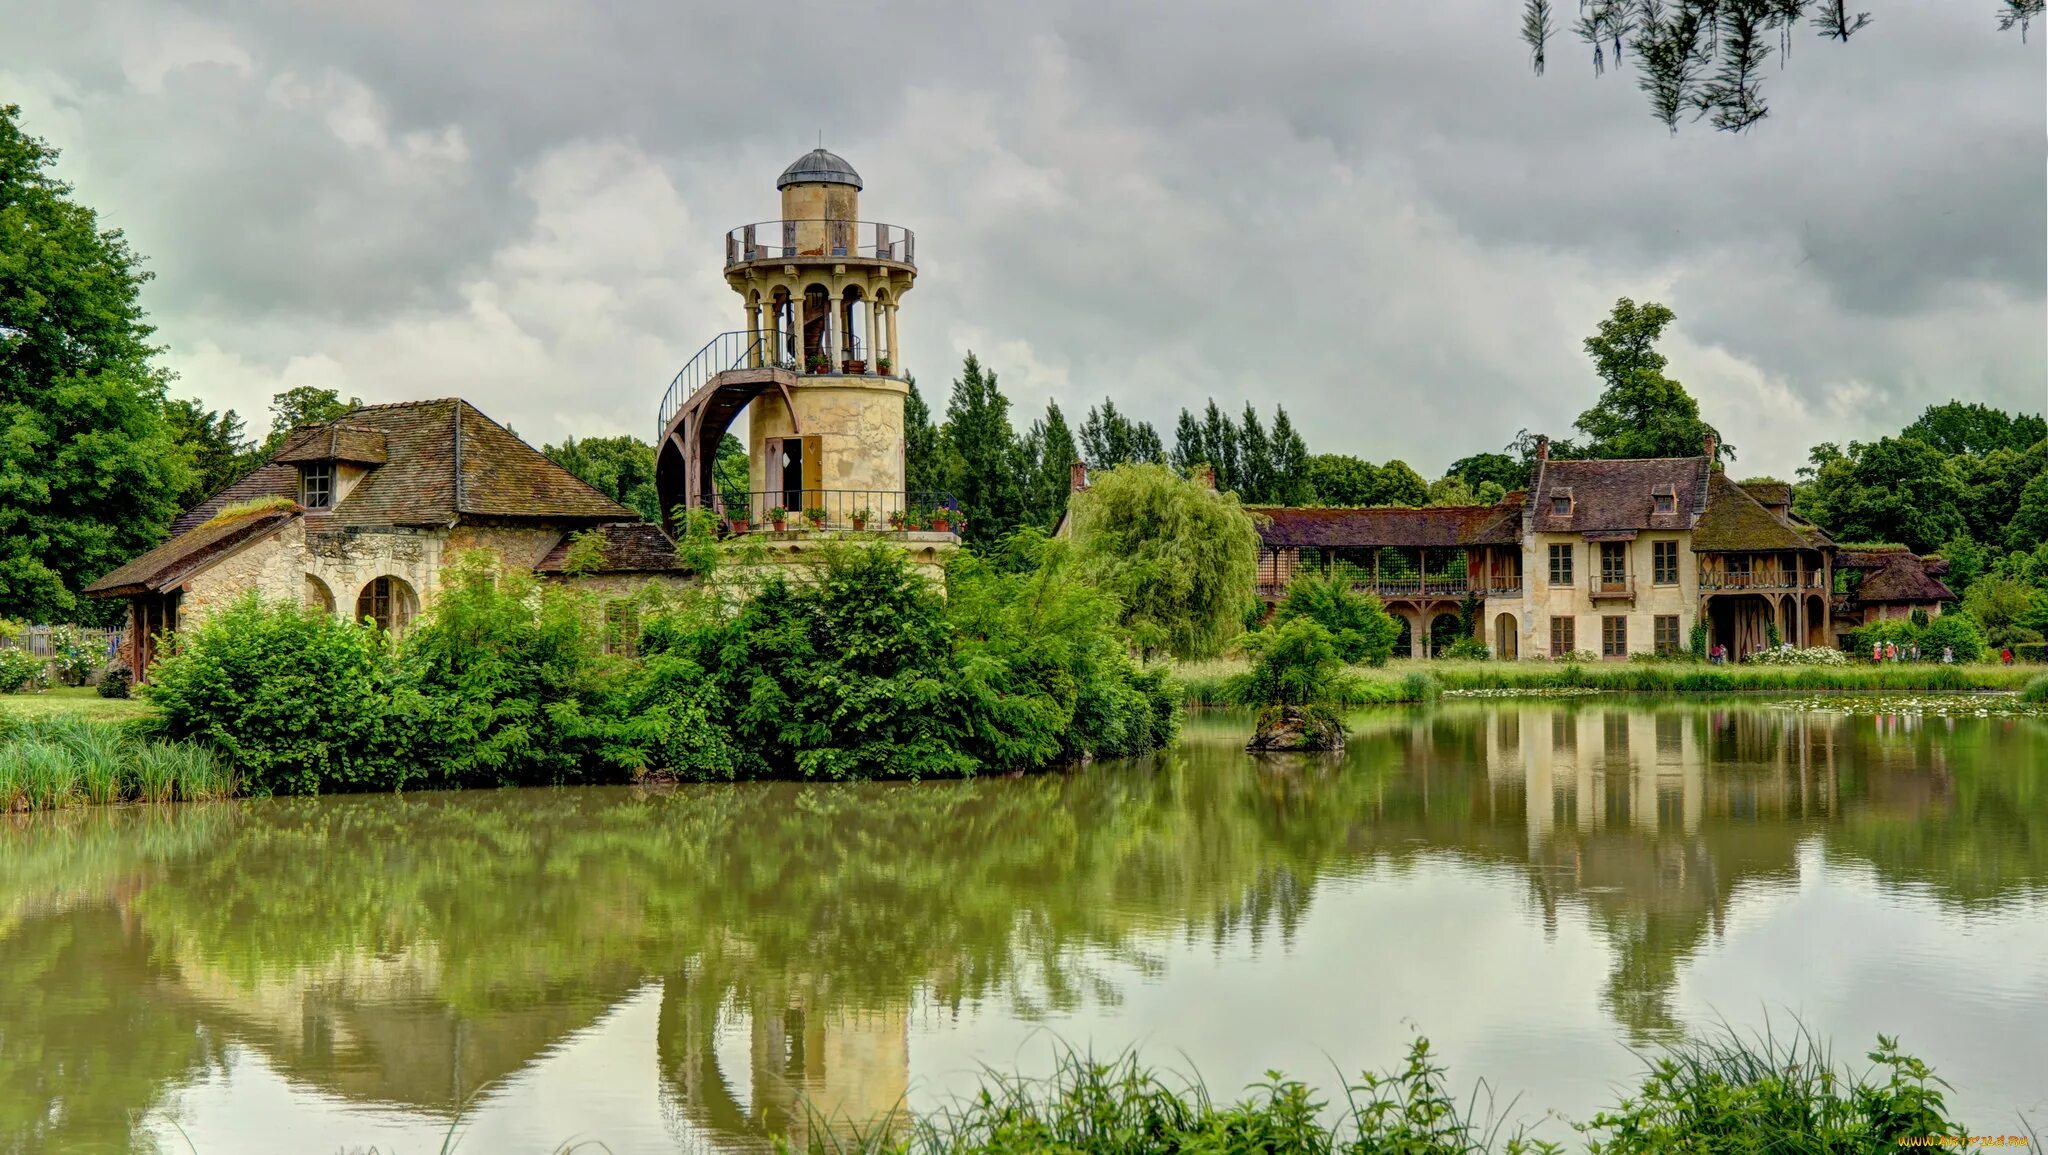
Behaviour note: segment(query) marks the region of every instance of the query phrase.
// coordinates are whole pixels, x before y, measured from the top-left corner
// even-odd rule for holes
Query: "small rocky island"
[[[1260,711],[1256,731],[1246,749],[1255,752],[1275,752],[1288,751],[1311,752],[1343,750],[1345,743],[1345,729],[1337,712],[1325,706],[1270,706]]]

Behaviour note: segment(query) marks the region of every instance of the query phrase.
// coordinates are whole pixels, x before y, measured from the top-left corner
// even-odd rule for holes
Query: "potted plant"
[[[813,531],[822,529],[826,520],[826,510],[821,507],[813,507],[805,510],[803,514],[805,520]]]
[[[874,510],[864,507],[853,512],[851,520],[854,531],[859,532],[864,530],[866,525],[874,516]]]
[[[866,359],[847,359],[844,365],[844,371],[849,374],[865,374],[867,364]]]
[[[736,534],[742,534],[747,532],[749,528],[749,519],[747,514],[743,511],[728,513],[727,522],[729,532]]]
[[[909,518],[903,510],[892,510],[887,516],[887,522],[892,530],[901,531],[907,528]]]
[[[827,372],[830,363],[823,353],[812,353],[807,362],[810,374],[822,374]]]
[[[787,518],[787,510],[779,505],[771,508],[767,511],[767,516],[771,523],[774,531],[779,533],[784,531]]]
[[[892,368],[892,358],[885,356],[878,359],[876,363],[878,372],[883,375],[890,375]]]
[[[941,507],[933,512],[930,519],[930,528],[936,532],[951,532],[952,527],[951,523],[953,511]]]

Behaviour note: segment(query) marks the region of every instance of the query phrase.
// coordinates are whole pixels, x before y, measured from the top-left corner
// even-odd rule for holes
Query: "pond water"
[[[1245,717],[1198,714],[1174,752],[1060,775],[963,783],[594,789],[280,800],[179,810],[81,813],[0,822],[0,1151],[266,1151],[437,1153],[460,1104],[463,1152],[547,1152],[569,1139],[600,1139],[616,1154],[760,1147],[764,1133],[812,1126],[805,1104],[844,1122],[933,1105],[974,1086],[978,1064],[1043,1072],[1057,1039],[1107,1055],[1130,1045],[1228,1095],[1276,1067],[1330,1089],[1343,1076],[1392,1065],[1420,1030],[1463,1090],[1484,1078],[1504,1115],[1554,1137],[1635,1082],[1638,1050],[1717,1024],[1789,1027],[1793,1015],[1858,1059],[1882,1031],[1936,1065],[1973,1131],[2008,1132],[2021,1113],[2048,1122],[2048,720],[1592,700],[1464,703],[1355,715],[1352,747],[1340,757],[1250,758]]]

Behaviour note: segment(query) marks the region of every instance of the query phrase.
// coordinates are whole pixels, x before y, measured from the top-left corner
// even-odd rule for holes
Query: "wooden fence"
[[[35,657],[50,658],[55,656],[52,644],[53,633],[62,627],[47,625],[27,626],[18,636],[0,641],[0,645],[22,650]],[[119,628],[76,627],[81,643],[89,649],[110,659],[118,647],[124,632]]]

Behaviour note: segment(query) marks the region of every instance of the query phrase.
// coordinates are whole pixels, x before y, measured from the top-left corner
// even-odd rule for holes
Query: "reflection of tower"
[[[834,1007],[820,992],[771,987],[748,988],[696,969],[665,981],[658,1040],[662,1076],[682,1115],[695,1125],[726,1136],[787,1136],[795,1150],[808,1149],[815,1126],[844,1139],[856,1130],[868,1134],[904,1106],[909,1080],[907,1009]],[[743,1025],[746,1059],[743,1085],[724,1065],[733,1048],[721,1053],[720,1040]]]

